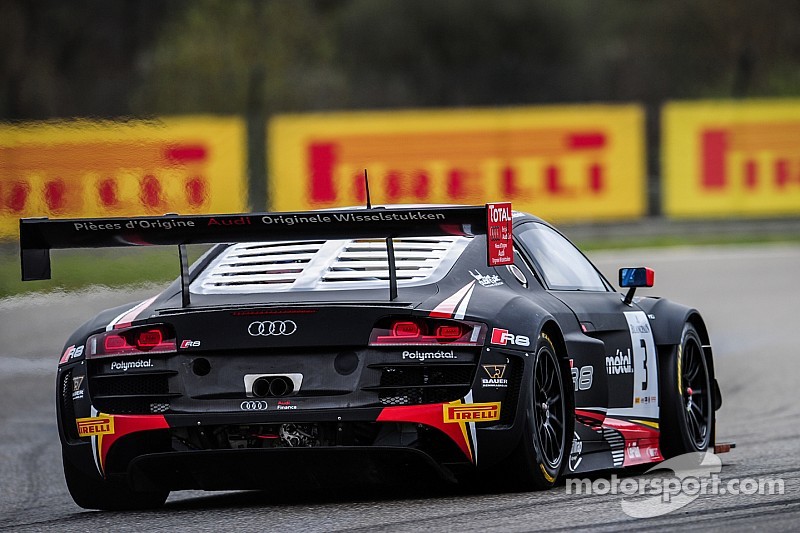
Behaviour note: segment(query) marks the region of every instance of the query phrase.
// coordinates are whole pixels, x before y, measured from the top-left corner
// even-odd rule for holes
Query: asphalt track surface
[[[797,397],[800,381],[800,352],[797,341],[800,328],[800,245],[758,245],[750,246],[635,250],[591,254],[597,265],[613,281],[618,266],[654,266],[657,286],[649,291],[695,306],[703,312],[710,330],[724,403],[717,420],[717,440],[735,440],[739,447],[723,457],[721,480],[779,478],[784,481],[784,495],[702,495],[684,508],[659,517],[634,519],[622,512],[623,494],[567,495],[564,485],[545,492],[496,494],[432,487],[424,480],[416,488],[399,491],[390,487],[366,487],[353,494],[330,489],[312,493],[284,488],[282,481],[272,492],[173,493],[162,511],[121,513],[86,511],[73,504],[63,480],[54,414],[55,366],[66,334],[99,309],[145,297],[156,289],[117,291],[99,289],[79,293],[0,300],[0,531],[102,531],[145,531],[157,529],[203,531],[235,530],[332,531],[342,530],[387,531],[520,531],[586,528],[614,531],[625,528],[656,529],[797,530],[800,526],[800,407]],[[627,477],[640,481],[642,472]]]

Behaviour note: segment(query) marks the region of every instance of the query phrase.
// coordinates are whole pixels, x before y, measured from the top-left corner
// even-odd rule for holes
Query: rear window
[[[233,244],[222,252],[190,285],[191,292],[199,294],[217,294],[275,292],[302,290],[325,290],[388,287],[389,273],[385,239],[354,239],[350,240],[289,241]],[[433,237],[398,238],[393,240],[398,286],[414,286],[438,282],[445,276],[471,240],[466,237]]]

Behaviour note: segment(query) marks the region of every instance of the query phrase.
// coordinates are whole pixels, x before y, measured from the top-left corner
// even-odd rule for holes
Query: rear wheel
[[[660,374],[662,400],[660,409],[661,425],[661,443],[662,453],[668,458],[687,453],[707,450],[711,442],[714,420],[711,383],[711,378],[699,335],[693,325],[687,323],[683,330],[681,343],[671,351],[662,361],[662,368]]]
[[[566,386],[565,378],[567,374],[565,361],[559,357],[553,343],[546,334],[542,333],[538,338],[534,361],[531,386],[525,402],[525,419],[521,441],[510,459],[509,471],[513,477],[514,488],[526,490],[538,490],[551,488],[559,478],[569,454],[574,427],[574,402],[571,389]]]
[[[137,492],[120,483],[102,480],[97,476],[90,476],[75,466],[62,453],[62,458],[66,484],[71,495],[76,504],[85,509],[116,510],[129,510],[158,508],[164,504],[170,491],[144,492]]]

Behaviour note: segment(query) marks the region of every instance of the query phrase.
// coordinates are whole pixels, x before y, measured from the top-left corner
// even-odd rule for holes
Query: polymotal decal
[[[513,264],[512,219],[511,202],[503,202],[505,203],[486,204],[487,212],[487,264],[492,267],[497,266]]]
[[[446,350],[426,351],[414,350],[412,351],[406,350],[402,352],[402,359],[405,360],[409,359],[412,360],[417,360],[421,362],[432,359],[435,360],[450,359],[455,360],[459,358],[458,354],[455,354],[453,350]]]
[[[606,370],[608,375],[630,374],[634,373],[633,361],[630,348],[625,352],[617,348],[615,355],[606,357]]]
[[[140,359],[133,361],[112,361],[110,364],[110,371],[117,371],[126,372],[130,369],[134,369],[149,368],[154,367],[152,359]]]

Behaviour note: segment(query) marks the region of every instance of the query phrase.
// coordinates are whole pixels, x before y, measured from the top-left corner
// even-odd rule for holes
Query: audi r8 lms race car
[[[674,455],[713,448],[715,411],[721,404],[707,328],[699,311],[661,298],[634,296],[636,288],[653,286],[653,271],[642,266],[619,270],[621,293],[555,228],[535,216],[513,211],[507,202],[482,206],[398,207],[281,213],[56,220],[22,219],[20,226],[23,280],[50,278],[50,248],[178,245],[182,274],[172,285],[148,300],[101,312],[78,329],[66,342],[57,371],[57,415],[67,487],[76,503],[85,508],[122,509],[160,506],[174,489],[258,489],[359,479],[391,483],[405,476],[453,481],[481,479],[491,474],[511,490],[547,489],[564,477],[660,462]],[[190,267],[187,263],[185,244],[215,244]]]

